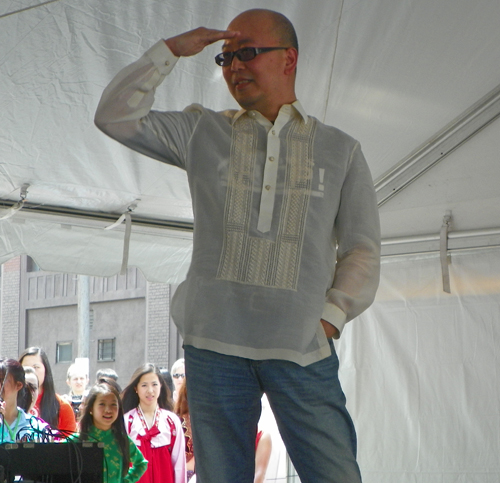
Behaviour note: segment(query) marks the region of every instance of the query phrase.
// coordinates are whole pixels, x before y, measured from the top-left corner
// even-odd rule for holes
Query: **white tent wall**
[[[382,266],[381,285],[374,304],[368,311],[348,325],[337,345],[341,368],[341,378],[349,407],[358,431],[358,457],[365,483],[498,483],[500,479],[500,325],[500,248],[452,253],[450,269],[452,294],[443,293],[439,256],[427,255],[384,258]]]

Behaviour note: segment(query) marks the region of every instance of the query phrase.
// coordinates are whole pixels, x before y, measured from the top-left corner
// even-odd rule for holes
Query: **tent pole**
[[[90,341],[89,343],[90,331],[90,277],[86,275],[78,275],[78,354],[77,358],[89,358],[89,353]]]

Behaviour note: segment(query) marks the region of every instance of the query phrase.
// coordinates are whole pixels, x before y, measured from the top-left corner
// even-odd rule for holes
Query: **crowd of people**
[[[195,483],[196,477],[191,427],[187,396],[184,358],[175,362],[170,372],[148,362],[136,369],[123,391],[117,381],[119,375],[112,369],[97,370],[95,382],[89,387],[88,368],[80,363],[73,363],[67,371],[68,394],[56,394],[52,372],[46,353],[41,347],[29,347],[17,359],[0,359],[0,444],[20,442],[72,442],[87,441],[104,443],[103,483],[131,482],[150,483]],[[256,441],[256,470],[255,483],[263,483],[270,454],[269,436],[259,431]]]

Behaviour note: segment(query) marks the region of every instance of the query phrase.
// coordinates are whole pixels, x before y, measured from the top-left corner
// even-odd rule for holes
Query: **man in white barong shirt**
[[[236,16],[226,31],[200,28],[158,42],[137,61],[121,71],[105,90],[96,113],[95,124],[109,136],[141,153],[186,170],[193,201],[194,223],[193,256],[186,280],[178,287],[170,310],[184,340],[189,406],[193,427],[198,483],[252,483],[256,432],[262,393],[266,392],[290,457],[303,483],[352,483],[362,481],[356,459],[356,435],[338,379],[338,361],[331,338],[339,338],[345,324],[366,309],[373,301],[379,280],[380,240],[378,212],[372,179],[358,141],[308,115],[294,93],[298,46],[294,28],[285,16],[268,10],[253,9]],[[215,112],[194,103],[181,112],[153,112],[154,93],[181,57],[194,55],[218,40],[225,40],[217,59],[229,89],[242,109]]]

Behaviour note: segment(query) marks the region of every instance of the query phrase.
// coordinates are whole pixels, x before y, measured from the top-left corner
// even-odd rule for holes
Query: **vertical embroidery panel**
[[[225,237],[217,277],[219,279],[261,286],[292,290],[296,291],[297,287],[306,220],[311,191],[313,159],[312,147],[316,124],[313,118],[306,123],[301,120],[294,120],[287,136],[286,164],[283,199],[278,221],[277,237],[275,241],[250,236],[249,227],[251,212],[253,173],[255,164],[257,133],[251,120],[241,117],[233,127],[233,140],[229,174],[229,181],[225,209]]]

